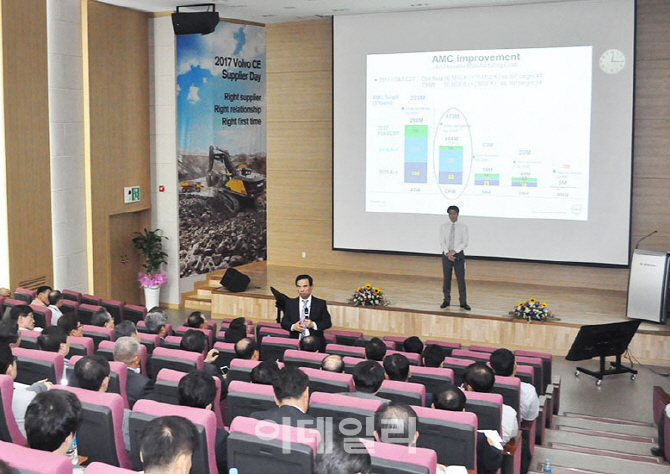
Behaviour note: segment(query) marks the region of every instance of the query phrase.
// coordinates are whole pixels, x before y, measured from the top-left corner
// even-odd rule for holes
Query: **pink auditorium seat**
[[[547,386],[552,383],[552,363],[553,359],[551,354],[531,351],[521,350],[514,351],[515,356],[537,358],[541,359],[543,366],[543,387],[546,389]]]
[[[445,357],[443,364],[443,368],[447,368],[452,370],[454,374],[454,385],[460,386],[463,382],[463,378],[466,368],[474,362],[468,359],[462,359],[451,357]]]
[[[60,308],[63,313],[72,311],[78,318],[79,314],[79,309],[80,303],[76,301],[73,300],[63,299],[61,308]]]
[[[344,365],[344,371],[348,374],[352,374],[355,366],[359,363],[364,361],[367,359],[362,359],[357,357],[345,356],[342,357]],[[383,366],[383,361],[378,361],[379,364]]]
[[[281,425],[266,421],[243,417],[237,417],[232,423],[229,437],[227,441],[228,449],[228,468],[236,468],[241,472],[257,473],[268,472],[275,474],[311,474],[313,470],[313,458],[317,451],[317,447],[321,437],[319,431],[311,429]]]
[[[30,304],[36,297],[36,290],[34,290],[18,287],[14,292],[14,298],[24,302],[24,304]]]
[[[91,325],[92,315],[98,310],[102,309],[102,306],[85,303],[82,302],[79,306],[77,314],[80,321],[82,325]]]
[[[171,405],[144,399],[136,401],[130,419],[131,457],[135,469],[142,469],[139,457],[139,444],[142,431],[148,422],[155,418],[167,415],[181,416],[191,421],[198,429],[198,445],[192,456],[192,472],[218,474],[215,456],[216,417],[213,411],[204,409]]]
[[[500,394],[494,393],[485,393],[466,391],[466,411],[476,414],[478,419],[478,430],[495,430],[501,433],[502,413],[503,398]]]
[[[0,318],[1,320],[4,315],[4,312],[3,303],[6,298],[2,296],[0,296]]]
[[[255,328],[256,340],[260,339],[260,329],[264,328],[282,329],[281,324],[276,322],[270,321],[259,321],[255,323]],[[228,317],[229,321],[225,319],[223,321],[229,323],[233,319]]]
[[[257,329],[257,335],[256,339],[260,342],[262,342],[262,339],[266,336],[279,337],[283,337],[287,338],[290,336],[290,332],[283,329],[274,327],[263,326],[258,328]]]
[[[71,474],[73,470],[72,464],[69,458],[65,456],[44,451],[35,450],[15,444],[4,442],[0,442],[0,459],[4,461],[10,466],[23,472],[42,474]]]
[[[90,462],[102,462],[124,468],[133,468],[124,445],[122,428],[124,411],[124,403],[122,397],[115,393],[104,393],[73,387],[63,387],[59,386],[58,389],[69,391],[75,394],[82,403],[82,419],[77,434],[78,451],[80,455],[88,457]]]
[[[204,358],[202,354],[186,351],[157,347],[153,352],[150,364],[150,372],[153,376],[159,372],[162,368],[168,368],[184,372],[188,372],[194,369],[201,370],[203,367]]]
[[[148,354],[152,354],[154,349],[157,347],[161,347],[161,338],[157,334],[153,334],[138,332],[140,336],[140,341],[143,346],[146,347]]]
[[[182,325],[173,330],[176,336],[183,336],[189,330],[195,329],[202,332],[206,335],[208,342],[208,347],[212,347],[214,343],[214,338],[215,332],[211,329],[203,329],[187,327]]]
[[[329,354],[302,351],[300,350],[289,349],[284,352],[283,362],[287,365],[291,365],[299,367],[306,367],[320,369],[323,359],[327,357]]]
[[[171,335],[171,336],[167,336],[164,338],[162,347],[171,349],[175,349],[179,350],[181,346],[182,335]]]
[[[470,345],[469,348],[470,352],[471,351],[477,352],[492,353],[499,348],[496,347],[481,345]]]
[[[420,435],[417,443],[417,447],[432,449],[437,453],[437,463],[448,465],[459,465],[464,466],[469,470],[476,470],[476,453],[477,417],[474,413],[449,411],[413,406],[418,417],[417,426]]]
[[[96,353],[104,356],[107,360],[112,361],[114,360],[113,352],[115,343],[111,341],[101,341]],[[147,371],[148,351],[146,346],[140,343],[140,372],[145,375],[147,375]]]
[[[350,374],[330,372],[312,368],[304,367],[299,368],[309,376],[309,385],[310,393],[317,392],[331,393],[352,392],[354,388],[353,378]]]
[[[297,338],[279,337],[272,337],[264,337],[260,345],[260,356],[263,361],[270,360],[277,360],[282,361],[284,353],[287,349],[299,350],[299,341]]]
[[[92,338],[88,337],[84,337],[68,336],[67,340],[70,345],[70,356],[75,355],[92,355],[94,352],[94,342]]]
[[[337,429],[338,426],[344,427],[351,432],[353,424],[350,419],[356,419],[361,427],[361,434],[351,433],[351,436],[363,437],[373,439],[374,423],[374,413],[383,403],[379,400],[361,398],[349,396],[339,393],[327,393],[315,392],[311,394],[308,413],[316,418],[331,418],[333,423],[333,429]]]
[[[40,380],[46,379],[55,384],[60,382],[63,376],[64,366],[64,359],[62,355],[54,352],[48,352],[44,351],[19,348],[13,348],[12,353],[17,357],[18,375],[16,381],[22,383],[29,385]]]
[[[516,356],[516,360],[517,366],[525,365],[533,368],[534,374],[534,379],[535,383],[533,384],[535,387],[538,395],[544,395],[546,387],[543,384],[544,377],[543,372],[543,362],[540,358],[520,356]]]
[[[388,342],[394,343],[394,347],[392,349],[400,351],[404,349],[403,343],[406,338],[405,336],[394,336],[388,335],[383,337],[383,341]]]
[[[16,422],[12,409],[12,404],[14,387],[12,378],[8,375],[1,374],[0,379],[0,441],[8,442],[12,442],[19,445],[26,445],[26,439],[20,431]]]
[[[62,291],[63,299],[65,300],[74,301],[78,303],[81,303],[82,293],[76,291],[65,289],[63,290]]]
[[[402,349],[402,347],[399,349],[396,348],[396,344],[392,341],[385,340],[381,341],[384,343],[387,349],[387,351],[390,350],[398,350]]]
[[[157,376],[155,386],[155,392],[157,397],[157,401],[175,405],[179,405],[178,386],[181,379],[187,374],[183,372],[167,369],[161,369]],[[222,386],[221,381],[218,377],[213,377],[216,387],[216,392],[215,399],[213,403],[213,410],[216,416],[217,428],[224,428],[220,403]]]
[[[220,367],[226,366],[230,367],[232,360],[236,357],[235,348],[235,344],[231,343],[219,342],[215,342],[214,347],[216,349],[219,351],[219,355],[217,359],[216,364]]]
[[[114,331],[115,330],[103,327],[89,325],[82,325],[82,329],[84,337],[89,337],[93,339],[94,344],[94,348],[96,351],[101,341],[105,340],[113,342],[115,340]]]
[[[520,423],[520,412],[519,408],[520,402],[520,379],[516,377],[505,377],[496,375],[494,385],[492,392],[502,395],[504,404],[509,406],[515,409]]]
[[[461,349],[462,347],[461,343],[455,342],[444,341],[436,340],[425,340],[424,347],[432,344],[440,346],[444,348],[447,352],[447,354],[451,354],[452,349]]]
[[[86,304],[91,305],[100,306],[102,300],[103,299],[94,295],[86,294],[82,294],[81,301],[82,304]]]
[[[421,365],[421,357],[419,354],[394,350],[386,350],[386,356],[394,354],[399,354],[405,356],[408,360],[411,366],[417,366]]]
[[[520,379],[521,381],[529,384],[534,385],[534,372],[533,367],[529,366],[522,365],[518,365],[517,368],[516,377]]]
[[[226,329],[221,328],[223,329],[217,333],[215,338],[215,342],[225,342],[226,333]],[[255,340],[256,338],[252,327],[247,326],[247,332],[246,337],[250,338]]]
[[[39,344],[37,339],[41,334],[41,332],[37,331],[22,330],[20,334],[21,338],[20,339],[20,343],[19,347],[29,349],[39,350]]]
[[[421,384],[400,381],[384,380],[380,389],[377,394],[380,397],[388,399],[393,402],[423,406],[425,405],[425,398],[426,392],[425,387]]]
[[[336,354],[342,356],[357,357],[365,360],[365,348],[361,347],[350,346],[338,344],[327,344],[325,352],[328,354]]]
[[[354,346],[362,340],[363,336],[363,332],[359,331],[343,330],[330,329],[327,333],[334,335],[336,340],[336,344]]]
[[[36,305],[29,305],[33,313],[36,327],[45,328],[52,325],[52,313],[51,309],[42,306]]]
[[[115,474],[134,473],[138,472],[133,470],[121,468],[98,462],[95,462],[88,465],[85,470],[85,474]]]
[[[127,366],[121,362],[109,361],[110,367],[110,380],[107,393],[115,393],[121,395],[124,403],[124,408],[129,408],[126,390],[127,382]],[[83,357],[81,356],[73,356],[69,361],[68,370],[72,375],[72,379],[74,382],[74,367],[78,361]],[[71,384],[71,385],[75,386],[77,385]]]
[[[410,370],[411,375],[410,376],[409,382],[423,384],[426,389],[426,393],[433,393],[441,386],[447,383],[453,383],[454,379],[454,372],[452,369],[444,368],[436,368],[417,366],[412,366]]]
[[[394,444],[372,441],[368,439],[361,438],[360,440],[367,449],[371,459],[372,472],[387,472],[388,469],[395,474],[414,474],[418,472],[424,472],[430,474],[435,474],[437,467],[437,457],[435,451],[430,449],[402,446]]]
[[[237,358],[230,360],[230,366],[227,375],[227,381],[230,382],[234,381],[251,382],[251,371],[261,362],[251,360]]]
[[[106,309],[115,321],[115,324],[117,324],[124,320],[124,314],[125,302],[117,300],[109,299],[101,299],[100,305]]]
[[[130,305],[126,304],[123,309],[123,319],[128,320],[136,324],[140,321],[143,321],[146,316],[147,312],[147,308],[143,306],[134,305]]]
[[[326,344],[334,344],[336,343],[336,339],[335,336],[327,332],[324,334],[324,338],[326,342]]]
[[[14,306],[27,304],[29,304],[24,301],[10,298],[5,298],[3,301],[3,312],[1,316],[0,314],[0,319],[14,307]]]
[[[237,416],[248,416],[254,412],[270,410],[276,407],[274,395],[273,387],[269,385],[255,384],[237,381],[229,383],[227,400],[228,402],[228,419],[231,423]]]
[[[454,349],[452,352],[451,357],[455,358],[466,359],[470,360],[474,362],[480,362],[487,363],[490,358],[490,353],[482,352],[477,352],[469,350],[458,349]]]

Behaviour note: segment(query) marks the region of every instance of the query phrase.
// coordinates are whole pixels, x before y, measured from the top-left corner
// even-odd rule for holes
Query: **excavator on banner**
[[[236,213],[244,206],[256,205],[265,190],[265,176],[252,170],[245,163],[234,167],[228,152],[218,147],[209,146],[209,163],[207,175],[207,185],[215,190],[215,197],[220,200],[223,205],[232,212]],[[214,164],[217,160],[223,164],[224,171],[214,170]]]

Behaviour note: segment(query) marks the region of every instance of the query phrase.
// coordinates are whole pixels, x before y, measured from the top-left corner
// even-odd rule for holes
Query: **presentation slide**
[[[563,48],[534,48],[507,50],[446,51],[398,54],[375,54],[367,56],[366,211],[433,214],[443,215],[445,207],[457,199],[469,216],[588,220],[592,47]]]

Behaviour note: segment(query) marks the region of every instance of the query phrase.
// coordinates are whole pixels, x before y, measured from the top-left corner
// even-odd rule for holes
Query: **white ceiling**
[[[465,7],[542,3],[552,3],[564,1],[584,1],[582,0],[209,0],[140,0],[96,0],[101,2],[148,12],[172,12],[178,6],[203,3],[214,3],[221,17],[266,23],[314,19],[338,15],[437,9]]]

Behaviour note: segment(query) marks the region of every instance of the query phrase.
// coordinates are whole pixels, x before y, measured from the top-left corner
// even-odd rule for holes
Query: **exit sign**
[[[124,203],[131,203],[140,201],[140,186],[135,186],[131,187],[124,187]]]

